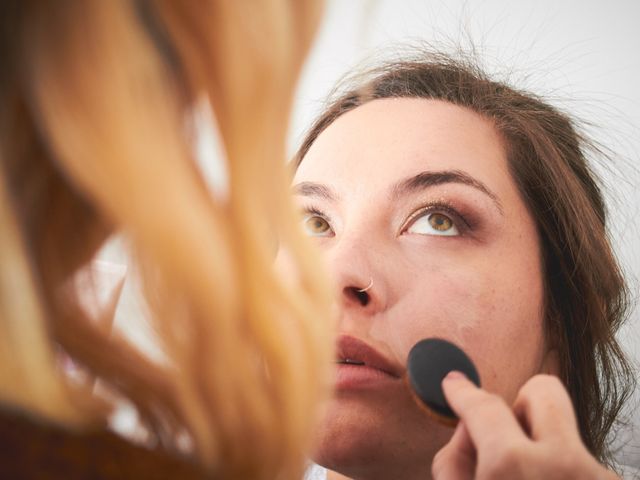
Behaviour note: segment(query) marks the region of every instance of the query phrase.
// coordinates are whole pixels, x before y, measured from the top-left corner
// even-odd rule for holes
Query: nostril
[[[365,291],[363,291],[354,287],[347,287],[343,290],[347,296],[359,302],[362,306],[366,306],[370,302],[370,298],[369,294]]]
[[[369,302],[370,301],[370,297],[368,293],[357,290],[356,289],[355,293],[362,306],[366,306]]]

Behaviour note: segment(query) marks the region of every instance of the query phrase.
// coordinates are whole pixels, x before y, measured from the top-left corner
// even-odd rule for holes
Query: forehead
[[[374,100],[346,113],[337,119],[320,134],[307,153],[296,173],[294,181],[312,181],[330,184],[338,189],[378,190],[407,177],[423,171],[461,170],[499,190],[503,188],[509,189],[513,186],[508,171],[505,152],[500,135],[490,121],[471,110],[438,100],[406,98]]]

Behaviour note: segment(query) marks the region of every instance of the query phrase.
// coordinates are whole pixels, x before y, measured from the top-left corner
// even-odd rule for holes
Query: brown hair
[[[351,83],[325,110],[311,127],[294,159],[295,166],[299,165],[318,135],[339,116],[367,102],[383,98],[405,97],[443,100],[472,110],[492,121],[505,140],[511,173],[536,223],[540,238],[544,264],[546,329],[550,344],[559,351],[562,377],[573,401],[583,440],[590,451],[603,461],[610,461],[606,438],[631,390],[632,378],[630,366],[614,335],[626,317],[628,297],[624,280],[608,239],[605,227],[606,212],[602,194],[585,157],[589,142],[579,134],[571,118],[535,96],[490,79],[473,60],[451,58],[441,53],[410,61],[390,63],[357,77],[354,88]]]
[[[284,165],[286,128],[293,89],[320,15],[320,3],[313,0],[262,2],[143,0],[11,0],[0,2],[0,383],[0,403],[70,427],[105,424],[104,403],[91,394],[94,379],[136,406],[155,446],[181,451],[181,445],[191,445],[187,452],[222,478],[299,478],[304,467],[304,451],[316,419],[317,407],[327,394],[332,356],[330,328],[329,294],[300,230],[289,196]],[[91,321],[80,306],[80,293],[67,280],[94,256],[98,248],[113,233],[123,233],[139,268],[151,324],[165,358],[152,362],[119,334]],[[213,111],[222,142],[228,179],[228,194],[212,196],[195,162],[193,116],[198,107]],[[287,280],[273,272],[273,237],[293,260],[295,277]],[[86,382],[69,381],[59,363],[61,350],[87,369]]]

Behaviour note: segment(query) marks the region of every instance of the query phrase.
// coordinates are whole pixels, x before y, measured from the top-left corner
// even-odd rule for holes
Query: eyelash
[[[459,228],[461,236],[472,229],[472,225],[467,218],[448,202],[438,201],[428,203],[422,206],[412,213],[404,223],[401,231],[403,234],[415,220],[427,214],[441,212],[451,217],[454,223]]]
[[[403,224],[400,233],[404,233],[411,224],[420,217],[430,213],[441,212],[451,217],[454,223],[459,228],[461,236],[473,229],[473,225],[466,216],[461,213],[454,207],[450,203],[441,201],[424,204],[411,214]],[[331,226],[331,221],[329,216],[319,208],[314,205],[304,206],[301,210],[302,214],[306,216],[311,215],[315,215],[322,218]]]
[[[302,214],[307,215],[316,215],[320,217],[321,217],[329,222],[328,214],[327,216],[323,211],[316,207],[312,206],[306,206],[301,209]]]
[[[301,208],[302,215],[307,216],[317,216],[323,218],[331,227],[331,221],[329,216],[323,211],[319,208],[311,205],[309,206],[305,206]]]

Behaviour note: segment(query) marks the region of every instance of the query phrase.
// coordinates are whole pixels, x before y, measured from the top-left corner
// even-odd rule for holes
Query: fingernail
[[[451,371],[445,376],[444,380],[459,380],[468,378],[461,372],[457,371],[453,370],[455,371]]]

